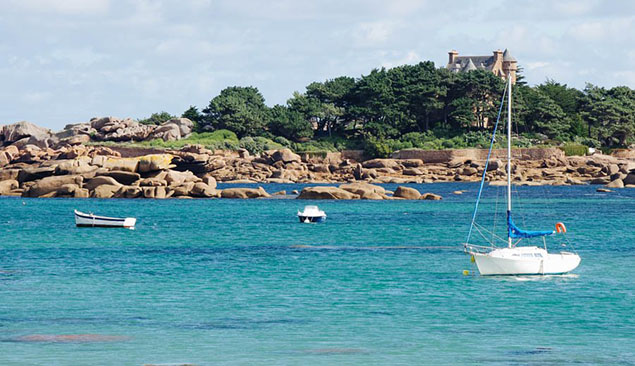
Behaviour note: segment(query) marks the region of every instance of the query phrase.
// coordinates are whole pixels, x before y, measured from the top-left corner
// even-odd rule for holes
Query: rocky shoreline
[[[11,145],[0,148],[0,195],[30,197],[123,198],[263,198],[272,196],[262,188],[235,188],[217,189],[217,182],[230,183],[328,183],[340,186],[305,187],[296,197],[302,199],[440,199],[432,194],[422,194],[412,188],[400,187],[394,192],[389,192],[376,184],[393,183],[478,182],[485,168],[484,162],[471,160],[453,161],[446,164],[427,164],[419,159],[374,159],[358,162],[333,156],[321,157],[296,154],[287,149],[270,151],[251,157],[247,151],[211,151],[201,146],[187,146],[183,149],[123,158],[115,147],[87,146],[80,143],[69,142],[55,148],[41,148],[28,144],[21,148]],[[523,185],[564,185],[595,184],[612,188],[635,187],[635,162],[604,155],[596,155],[588,157],[557,157],[540,160],[521,160],[514,162],[513,183]],[[493,185],[505,183],[504,163],[494,159],[487,167],[486,178]]]
[[[475,157],[483,154],[458,155],[446,162],[427,162],[416,158],[363,160],[350,158],[340,153],[316,154],[297,154],[288,149],[266,151],[255,156],[243,149],[236,151],[212,151],[199,145],[188,145],[179,150],[138,149],[113,145],[106,146],[86,145],[91,139],[80,133],[57,140],[46,137],[43,144],[38,131],[15,131],[4,126],[2,133],[4,146],[0,146],[0,195],[31,197],[118,198],[265,198],[273,195],[262,188],[235,188],[217,189],[217,182],[230,183],[325,183],[338,186],[305,187],[301,192],[294,192],[299,199],[438,199],[442,197],[401,186],[393,193],[376,184],[394,183],[479,182],[485,168],[485,177],[492,185],[505,184],[505,163],[498,159],[491,160],[486,169],[484,160]],[[515,155],[512,180],[516,185],[570,185],[591,184],[605,186],[604,190],[635,187],[635,160],[631,154],[624,157],[601,155],[566,157],[560,150],[552,149],[547,153]],[[165,130],[187,132],[188,121],[172,121],[169,127],[154,127],[148,134],[158,134]],[[117,123],[106,117],[91,122],[102,133]],[[278,196],[287,192],[275,192]]]

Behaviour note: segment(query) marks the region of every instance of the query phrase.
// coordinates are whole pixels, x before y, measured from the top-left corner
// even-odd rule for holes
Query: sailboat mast
[[[508,112],[507,135],[507,215],[509,219],[511,212],[512,205],[511,198],[511,177],[512,173],[511,158],[511,143],[512,121],[511,115],[512,111],[511,105],[512,101],[512,89],[511,72],[509,72],[507,77],[508,81]],[[508,247],[512,248],[512,239],[508,234]]]

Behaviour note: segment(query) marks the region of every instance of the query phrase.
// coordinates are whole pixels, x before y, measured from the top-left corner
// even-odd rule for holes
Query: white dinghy
[[[471,255],[472,260],[476,265],[481,275],[533,275],[564,274],[573,270],[579,265],[581,258],[575,253],[565,251],[558,253],[551,253],[547,252],[545,237],[561,233],[566,233],[566,229],[563,223],[556,223],[555,230],[539,231],[533,231],[523,230],[517,227],[512,219],[511,178],[512,165],[511,160],[511,128],[512,124],[511,115],[511,93],[512,83],[510,75],[508,75],[507,92],[508,121],[507,126],[507,241],[507,247],[497,248],[492,241],[497,237],[494,232],[489,232],[475,221],[479,202],[496,133],[497,119],[492,138],[487,160],[485,166],[468,236],[464,246],[467,253]],[[490,246],[483,246],[470,244],[470,238],[474,229],[489,242]],[[517,246],[521,241],[530,238],[543,238],[544,248],[533,246]]]
[[[313,223],[322,222],[326,220],[326,213],[317,207],[319,206],[309,205],[305,207],[303,212],[298,211],[297,215],[301,223]]]
[[[110,227],[114,228],[119,227],[133,229],[136,223],[136,218],[117,218],[101,216],[94,215],[93,213],[83,213],[74,209],[76,227]]]

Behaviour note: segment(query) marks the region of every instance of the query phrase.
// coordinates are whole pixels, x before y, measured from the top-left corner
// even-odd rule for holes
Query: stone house
[[[495,50],[491,56],[459,56],[458,52],[454,50],[449,52],[449,60],[446,68],[454,72],[467,72],[480,69],[487,70],[504,79],[510,74],[512,79],[512,84],[516,82],[517,61],[510,53],[507,49],[504,52],[500,50]]]

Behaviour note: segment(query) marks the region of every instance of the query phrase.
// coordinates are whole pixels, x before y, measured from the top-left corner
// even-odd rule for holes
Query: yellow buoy
[[[463,275],[467,275],[465,276],[469,275],[469,271],[467,270],[463,270]]]
[[[475,259],[473,255],[469,257],[471,258],[470,259],[471,263],[474,263],[475,261]]]

